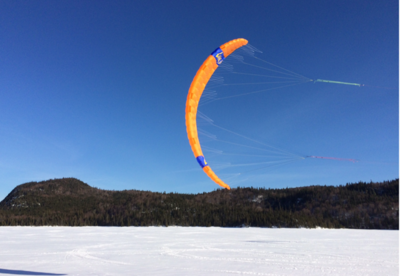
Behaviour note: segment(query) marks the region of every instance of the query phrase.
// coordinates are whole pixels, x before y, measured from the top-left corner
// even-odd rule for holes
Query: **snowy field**
[[[399,231],[302,229],[176,227],[19,227],[0,227],[0,275],[208,275],[362,275],[399,275]]]

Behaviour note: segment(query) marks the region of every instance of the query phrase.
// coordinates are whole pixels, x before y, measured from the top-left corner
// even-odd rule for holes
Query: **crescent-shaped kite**
[[[205,60],[192,81],[187,98],[185,115],[187,132],[190,145],[197,160],[205,173],[217,184],[227,189],[230,189],[229,185],[223,182],[212,170],[205,160],[198,137],[196,118],[199,101],[206,85],[214,72],[227,56],[228,56],[237,49],[247,44],[249,42],[245,39],[240,38],[238,39],[232,40],[222,45],[218,48]]]

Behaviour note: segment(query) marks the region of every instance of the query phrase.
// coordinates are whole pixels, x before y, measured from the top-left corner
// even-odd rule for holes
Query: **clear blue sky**
[[[17,184],[63,177],[75,177],[95,187],[117,190],[130,189],[190,193],[210,191],[218,187],[201,170],[194,158],[187,139],[184,117],[187,92],[194,75],[207,56],[218,46],[232,39],[243,37],[263,52],[262,58],[308,77],[398,88],[399,67],[398,60],[398,1],[347,1],[60,1],[10,1],[0,0],[0,199],[4,198]],[[377,87],[355,87],[309,83],[244,99],[229,106],[229,100],[214,108],[211,104],[200,110],[219,125],[262,142],[304,155],[316,155],[359,159],[358,163],[308,159],[264,171],[239,185],[277,188],[310,185],[338,185],[356,181],[380,181],[398,178],[399,128],[398,89],[385,89]],[[213,156],[209,155],[209,162],[212,168]],[[231,164],[240,161],[232,157]]]

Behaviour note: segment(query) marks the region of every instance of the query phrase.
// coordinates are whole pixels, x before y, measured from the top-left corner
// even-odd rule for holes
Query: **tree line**
[[[204,226],[239,227],[247,226],[262,227],[311,227],[367,229],[399,229],[399,180],[366,183],[362,182],[337,186],[314,186],[279,189],[240,187],[231,190],[219,189],[208,193],[194,194],[162,193],[135,190],[111,191],[94,188],[76,178],[65,178],[26,183],[18,186],[0,203],[0,226],[28,225],[33,226],[53,225],[62,226]]]

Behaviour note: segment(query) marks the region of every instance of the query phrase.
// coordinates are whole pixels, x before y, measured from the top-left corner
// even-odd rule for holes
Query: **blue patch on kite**
[[[204,157],[205,156],[200,156],[196,157],[196,159],[201,167],[204,168],[205,166],[209,166],[208,165]]]
[[[215,58],[217,65],[220,65],[225,58],[224,55],[223,51],[219,48],[217,48],[211,55]]]

